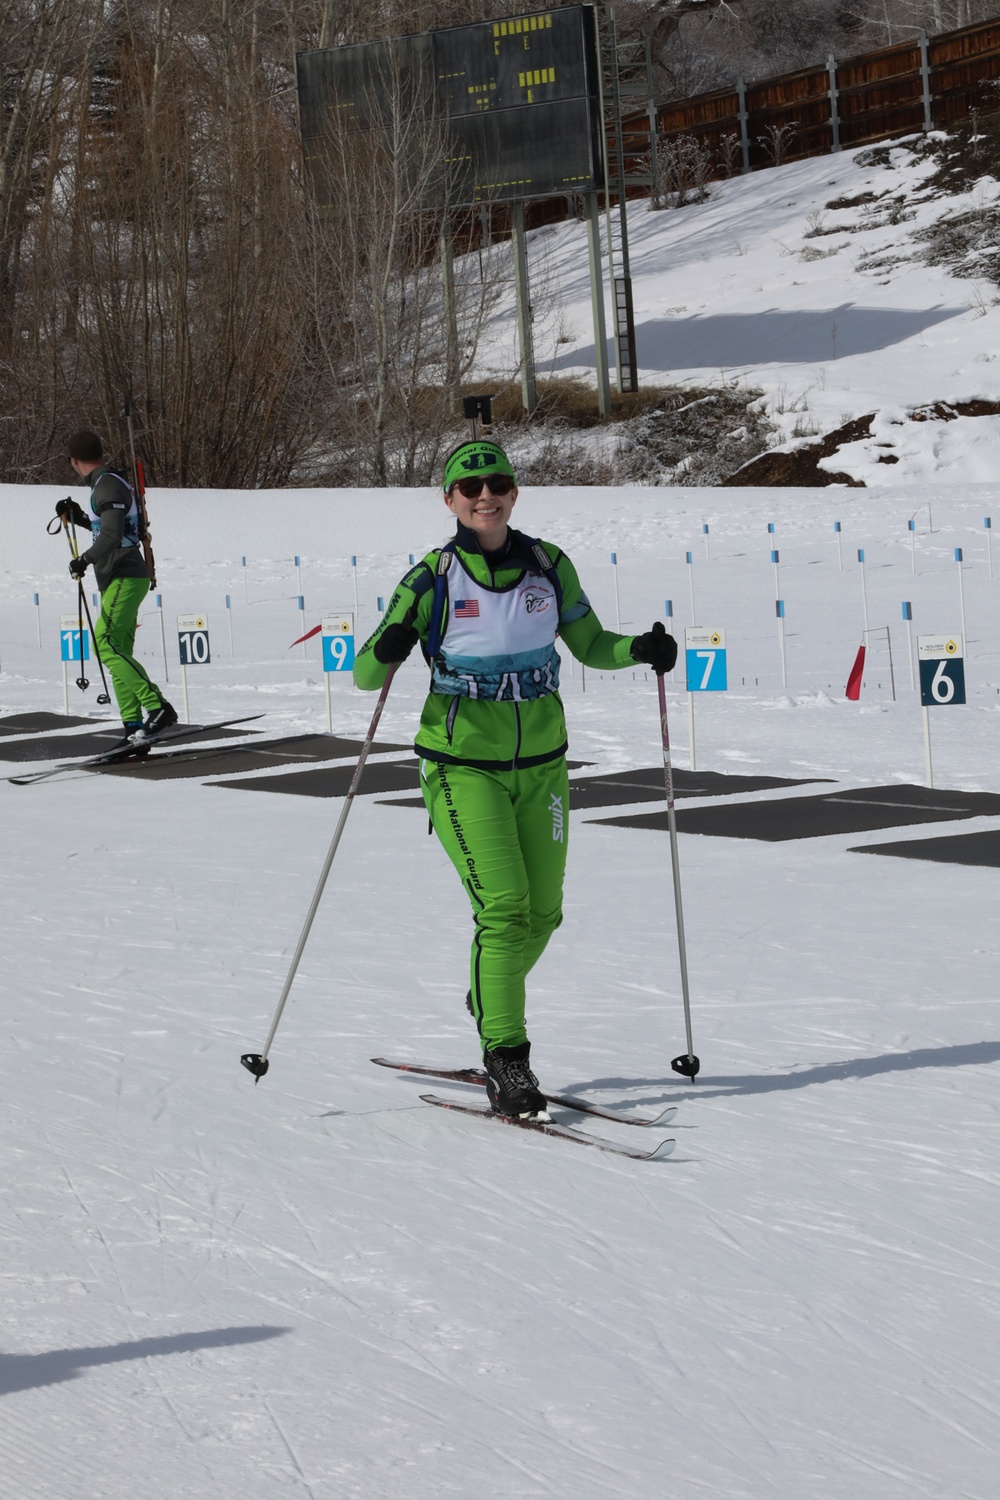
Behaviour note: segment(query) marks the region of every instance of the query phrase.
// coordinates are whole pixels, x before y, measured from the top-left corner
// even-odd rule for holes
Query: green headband
[[[487,441],[478,440],[465,443],[454,452],[447,461],[444,476],[444,489],[447,493],[459,479],[489,473],[502,473],[515,479],[514,471],[505,453],[495,444]]]

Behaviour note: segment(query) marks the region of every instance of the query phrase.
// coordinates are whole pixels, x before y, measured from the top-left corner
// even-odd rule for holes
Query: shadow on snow
[[[780,1074],[731,1076],[700,1073],[698,1082],[682,1096],[690,1099],[749,1095],[800,1089],[814,1085],[853,1079],[863,1079],[890,1073],[927,1068],[975,1066],[1000,1062],[1000,1042],[981,1042],[852,1059]],[[668,1078],[607,1078],[575,1083],[573,1087],[578,1093],[587,1089],[602,1090],[673,1085],[679,1080],[672,1075]],[[670,1100],[678,1099],[675,1087],[670,1086]],[[622,1103],[640,1102],[630,1098]]]
[[[271,1326],[248,1326],[148,1338],[111,1345],[86,1348],[55,1350],[29,1355],[0,1354],[0,1396],[78,1378],[85,1368],[133,1360],[259,1342],[284,1335],[289,1329]]]
[[[938,306],[930,309],[880,308],[848,304],[826,309],[783,310],[776,308],[749,314],[723,314],[649,319],[636,327],[637,363],[642,370],[666,372],[689,369],[726,370],[764,364],[821,364],[835,359],[872,353],[918,336],[931,326],[966,313],[968,308]],[[550,372],[594,365],[594,345],[580,346],[545,363]],[[609,360],[614,364],[614,343],[609,339]]]

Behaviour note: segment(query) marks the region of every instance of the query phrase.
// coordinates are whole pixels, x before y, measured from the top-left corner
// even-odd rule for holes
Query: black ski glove
[[[69,572],[75,578],[82,578],[86,571],[89,565],[89,561],[83,556],[71,558],[69,565]]]
[[[69,521],[78,526],[90,529],[91,525],[89,518],[76,501],[69,497],[57,501],[55,508],[56,515],[65,521]]]
[[[668,634],[662,622],[656,621],[648,632],[634,638],[631,647],[631,654],[634,660],[651,666],[657,675],[662,675],[671,671],[676,663],[678,648],[675,639]]]
[[[419,639],[418,633],[412,626],[398,622],[387,625],[372,649],[376,660],[385,665],[404,662]]]

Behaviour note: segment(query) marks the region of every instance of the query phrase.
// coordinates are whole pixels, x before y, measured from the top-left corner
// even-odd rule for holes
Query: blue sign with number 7
[[[688,692],[727,691],[727,654],[725,644],[725,633],[721,629],[707,630],[696,627],[689,627],[685,631],[686,688]]]

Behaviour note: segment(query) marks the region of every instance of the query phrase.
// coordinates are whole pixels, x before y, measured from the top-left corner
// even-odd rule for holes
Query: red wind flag
[[[846,697],[850,700],[859,701],[864,668],[866,649],[864,642],[860,646],[848,679],[846,690]]]
[[[296,645],[306,641],[313,637],[322,630],[322,624],[319,624],[291,643],[288,649],[290,649]]]

